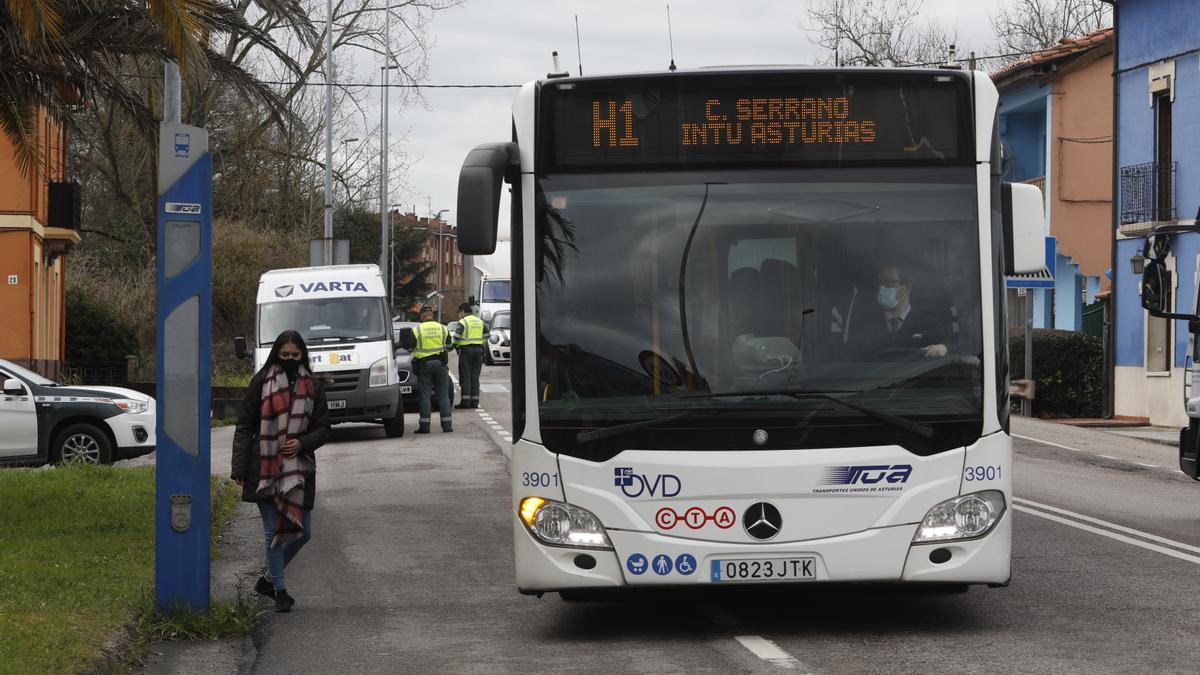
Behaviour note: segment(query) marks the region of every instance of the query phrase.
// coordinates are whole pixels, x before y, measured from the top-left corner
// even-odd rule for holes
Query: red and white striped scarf
[[[288,458],[279,453],[285,440],[296,439],[307,430],[314,403],[314,386],[309,372],[301,365],[293,393],[287,375],[279,364],[275,364],[267,372],[263,381],[260,414],[260,462],[257,494],[263,498],[272,497],[279,513],[273,547],[303,537],[304,472],[308,467],[308,462],[298,454]]]

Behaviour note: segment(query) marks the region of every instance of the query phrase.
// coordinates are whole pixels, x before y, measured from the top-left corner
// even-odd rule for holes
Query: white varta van
[[[314,373],[324,376],[326,397],[332,422],[375,421],[383,423],[389,438],[404,435],[401,393],[411,393],[413,383],[400,381],[396,367],[394,340],[384,285],[379,268],[374,264],[329,266],[272,270],[262,274],[259,281],[253,356],[256,370],[262,367],[277,336],[288,328],[298,331],[305,339]],[[239,357],[249,358],[243,338],[236,338],[235,345]]]

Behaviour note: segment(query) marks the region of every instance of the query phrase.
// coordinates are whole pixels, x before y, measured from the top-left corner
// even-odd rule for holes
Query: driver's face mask
[[[879,286],[876,299],[879,306],[885,310],[890,310],[897,306],[899,302],[898,292],[898,288],[886,286]]]

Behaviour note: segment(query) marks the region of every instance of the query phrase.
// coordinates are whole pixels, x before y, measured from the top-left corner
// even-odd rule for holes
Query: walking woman
[[[286,330],[277,337],[262,369],[251,379],[238,417],[233,443],[231,476],[243,489],[243,500],[257,503],[263,523],[268,572],[257,581],[255,591],[273,598],[276,612],[289,612],[295,601],[286,590],[284,569],[311,536],[311,513],[315,498],[315,450],[326,442],[331,431],[323,384],[311,374],[308,351],[302,336],[296,331]]]

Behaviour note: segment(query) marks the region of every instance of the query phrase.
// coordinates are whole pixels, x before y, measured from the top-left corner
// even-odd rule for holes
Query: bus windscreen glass
[[[544,157],[550,172],[625,169],[679,168],[713,164],[754,166],[933,165],[966,165],[972,161],[968,79],[961,74],[920,71],[904,74],[816,72],[683,76],[673,80],[626,78],[556,83],[543,86],[543,112],[550,131]]]

